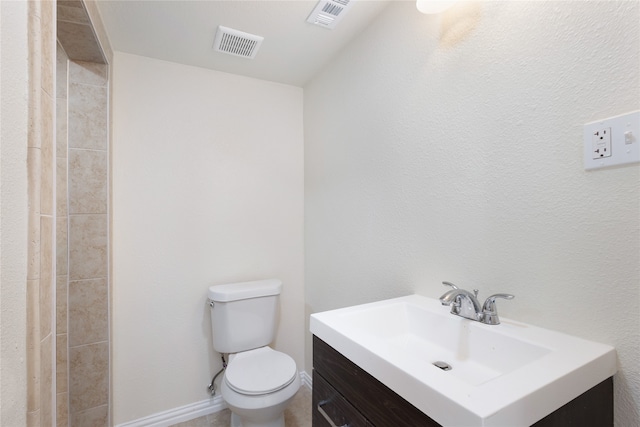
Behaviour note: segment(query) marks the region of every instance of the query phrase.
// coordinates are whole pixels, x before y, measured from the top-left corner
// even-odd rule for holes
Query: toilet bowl
[[[231,427],[284,427],[284,410],[293,398],[300,387],[300,380],[294,360],[290,356],[267,347],[262,347],[257,349],[231,355],[221,386],[221,394],[232,412]]]
[[[282,284],[276,279],[213,286],[209,287],[209,304],[211,308],[212,329],[214,349],[220,353],[229,355],[221,384],[221,395],[232,413],[231,420],[231,427],[284,427],[284,411],[300,387],[301,383],[295,361],[289,355],[272,349],[269,345],[275,337],[278,302]]]

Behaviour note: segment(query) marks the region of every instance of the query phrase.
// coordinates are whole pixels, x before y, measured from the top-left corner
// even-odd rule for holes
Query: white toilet
[[[213,339],[213,347],[217,352],[229,355],[221,386],[221,394],[231,411],[231,427],[284,427],[284,410],[300,387],[300,379],[295,362],[289,355],[271,349],[269,345],[275,337],[277,319],[278,301],[282,286],[282,281],[275,279],[211,286],[208,293],[210,303]]]

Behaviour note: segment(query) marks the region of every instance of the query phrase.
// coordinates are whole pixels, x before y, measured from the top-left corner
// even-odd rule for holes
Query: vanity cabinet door
[[[367,427],[369,425],[365,417],[361,414],[339,393],[315,371],[313,373],[313,413],[313,427],[341,427],[345,426],[352,427]]]
[[[314,385],[314,395],[316,391],[316,372],[334,389],[350,403],[357,411],[365,416],[369,425],[380,427],[437,427],[441,426],[412,405],[320,339],[314,335],[313,342]],[[314,419],[314,427],[323,426],[326,424],[316,424]]]

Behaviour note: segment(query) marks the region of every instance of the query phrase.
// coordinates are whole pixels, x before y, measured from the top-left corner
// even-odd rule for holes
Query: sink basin
[[[416,295],[313,314],[310,325],[311,332],[358,365],[437,422],[446,426],[524,426],[532,424],[616,373],[616,355],[613,347],[503,318],[500,325],[486,325],[449,314],[450,308],[441,305],[438,300]]]

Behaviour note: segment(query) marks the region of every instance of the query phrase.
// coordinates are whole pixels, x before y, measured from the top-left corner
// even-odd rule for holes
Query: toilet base
[[[277,419],[266,422],[256,423],[244,419],[244,423],[241,419],[237,414],[232,412],[231,417],[231,421],[230,426],[233,427],[285,427],[284,418],[284,414],[281,414]]]
[[[285,427],[284,418],[284,411],[292,400],[299,389],[301,385],[300,376],[295,372],[291,382],[274,392],[258,395],[247,395],[239,393],[232,389],[228,384],[225,371],[225,375],[221,383],[221,395],[232,414],[230,427]],[[235,362],[231,357],[227,369]]]

